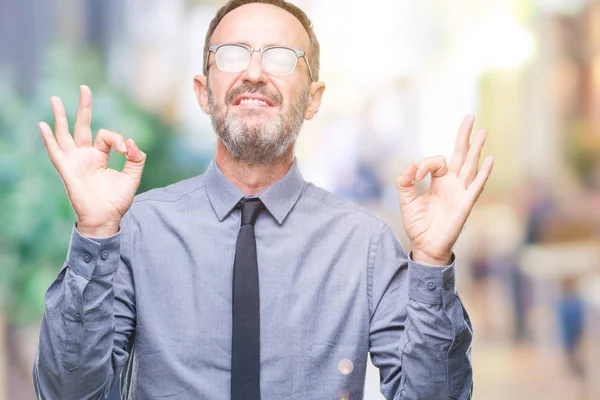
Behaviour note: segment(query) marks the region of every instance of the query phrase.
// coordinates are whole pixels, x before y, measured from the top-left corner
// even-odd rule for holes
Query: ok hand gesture
[[[41,121],[38,125],[50,159],[63,180],[70,202],[77,216],[77,229],[84,235],[94,237],[106,237],[118,232],[120,220],[132,204],[134,196],[139,186],[146,157],[132,139],[125,140],[122,135],[103,129],[99,130],[92,145],[91,118],[92,93],[87,86],[81,86],[79,104],[73,136],[71,136],[63,104],[59,97],[51,97],[52,108],[55,119],[54,134],[47,123]],[[108,159],[111,148],[128,157],[123,170],[119,172],[108,168]]]
[[[470,139],[475,117],[467,116],[463,120],[456,139],[455,151],[448,166],[443,156],[425,158],[416,165],[410,164],[403,174],[395,178],[405,230],[412,244],[412,259],[422,264],[442,266],[450,264],[453,247],[475,203],[479,197],[491,173],[494,160],[492,156],[485,157],[478,172],[479,159],[486,137],[485,130],[479,130],[470,145]],[[421,180],[431,172],[432,177],[429,191],[418,197],[415,187],[415,182]]]

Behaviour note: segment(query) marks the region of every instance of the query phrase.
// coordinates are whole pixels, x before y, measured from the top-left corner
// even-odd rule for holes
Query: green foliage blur
[[[43,64],[44,69],[32,95],[25,98],[10,85],[11,80],[0,74],[0,303],[9,324],[16,324],[39,321],[44,309],[44,295],[49,285],[56,277],[64,262],[75,217],[60,177],[50,162],[36,125],[39,120],[47,121],[52,128],[54,123],[49,98],[53,95],[59,95],[65,104],[70,126],[74,125],[79,93],[79,85],[85,83],[92,89],[93,97],[92,132],[105,128],[114,130],[134,139],[140,148],[149,154],[139,192],[167,185],[202,172],[210,159],[210,155],[191,155],[178,141],[175,127],[147,111],[124,91],[108,82],[105,65],[98,52],[64,47],[50,47]],[[125,161],[124,157],[113,152],[109,162],[111,168],[121,169]]]

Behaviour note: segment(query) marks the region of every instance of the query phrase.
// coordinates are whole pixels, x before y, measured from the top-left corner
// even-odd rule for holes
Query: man
[[[489,157],[477,168],[486,132],[478,132],[470,146],[473,117],[466,117],[457,136],[455,152],[448,166],[441,155],[411,165],[396,180],[405,229],[412,243],[412,253],[406,256],[391,229],[368,213],[303,180],[292,151],[303,120],[315,117],[326,86],[319,80],[319,46],[307,16],[299,9],[284,1],[232,0],[219,10],[206,35],[204,75],[194,77],[194,88],[201,108],[210,115],[217,136],[215,157],[205,174],[135,197],[146,156],[132,140],[101,129],[92,145],[90,89],[82,85],[74,135],[70,136],[62,102],[53,96],[54,134],[46,123],[38,124],[50,157],[63,180],[77,217],[65,265],[48,291],[34,371],[35,388],[40,398],[64,399],[104,398],[119,373],[124,398],[230,399],[362,399],[368,351],[380,372],[382,393],[389,399],[466,399],[472,395],[472,373],[470,361],[471,324],[455,290],[453,246],[493,167]],[[106,168],[111,147],[128,158],[122,173]],[[413,183],[432,173],[430,192],[418,197]]]

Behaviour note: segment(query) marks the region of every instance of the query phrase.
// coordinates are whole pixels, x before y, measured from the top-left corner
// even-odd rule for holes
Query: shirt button
[[[81,319],[81,315],[80,313],[76,313],[74,317],[75,319],[75,321],[80,322],[81,322],[82,318]]]
[[[89,263],[91,260],[91,255],[89,253],[85,253],[83,258],[86,263]]]
[[[444,285],[445,289],[449,291],[450,289],[451,291],[453,281],[451,280],[453,279],[450,279],[446,281]]]
[[[434,290],[436,287],[435,283],[430,281],[427,285],[428,289],[430,290]]]
[[[109,255],[108,252],[105,251],[101,253],[101,259],[103,260],[107,260]]]

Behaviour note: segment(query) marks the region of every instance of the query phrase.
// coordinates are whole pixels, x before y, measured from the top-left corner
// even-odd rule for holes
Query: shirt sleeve
[[[130,265],[125,253],[124,235],[122,231],[108,238],[92,239],[82,236],[74,227],[66,261],[57,278],[50,286],[45,297],[45,311],[42,321],[38,346],[33,368],[33,381],[37,397],[41,399],[103,399],[107,397],[114,381],[128,358],[135,322],[135,311],[133,283]]]
[[[379,236],[369,270],[370,318],[370,353],[373,364],[380,370],[381,390],[386,399],[428,399],[471,399],[472,385],[471,347],[472,329],[470,319],[460,300],[455,287],[455,263],[453,255],[451,265],[444,267],[425,266],[414,262],[406,255],[392,230],[386,225]]]

